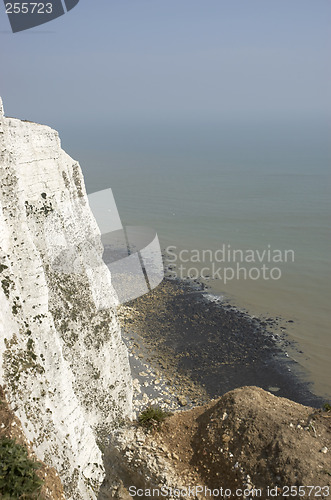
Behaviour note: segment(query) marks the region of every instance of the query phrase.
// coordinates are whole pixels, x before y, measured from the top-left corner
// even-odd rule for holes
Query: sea
[[[257,120],[253,123],[249,121],[170,120],[161,122],[112,122],[101,129],[88,130],[89,138],[77,132],[77,137],[66,150],[81,163],[88,194],[111,187],[123,225],[149,226],[157,231],[167,270],[177,277],[203,278],[211,294],[257,317],[279,318],[282,331],[291,340],[288,355],[297,362],[302,377],[311,384],[316,395],[331,401],[330,257],[331,253],[331,159],[329,126],[326,120],[314,118],[304,120],[298,117],[287,120],[271,121]]]

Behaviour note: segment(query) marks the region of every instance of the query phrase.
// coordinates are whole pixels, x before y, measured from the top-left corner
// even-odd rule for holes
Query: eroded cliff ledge
[[[117,299],[111,284],[111,275],[101,260],[102,249],[99,230],[89,207],[80,166],[62,150],[58,133],[47,126],[5,117],[0,100],[0,349],[1,354],[0,382],[5,388],[7,397],[39,459],[56,468],[62,480],[67,498],[94,498],[104,476],[102,457],[97,442],[109,434],[118,421],[131,415],[132,385],[127,353],[121,337],[115,311]],[[70,256],[73,262],[79,262],[79,272],[70,274],[56,272],[53,265],[54,259],[69,243],[77,252]],[[91,268],[89,251],[100,256],[100,266]],[[95,243],[93,247],[86,245],[87,241]]]

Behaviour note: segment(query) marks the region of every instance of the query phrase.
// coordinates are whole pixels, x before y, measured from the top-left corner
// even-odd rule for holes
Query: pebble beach
[[[309,382],[295,361],[287,355],[287,349],[290,345],[292,352],[295,348],[287,337],[283,318],[259,318],[250,316],[247,312],[238,309],[216,297],[211,296],[204,284],[187,280],[172,280],[166,278],[155,290],[120,307],[118,313],[122,326],[123,338],[128,348],[134,388],[134,410],[138,413],[149,405],[157,405],[169,411],[185,409],[206,403],[209,399],[218,397],[235,388],[245,386],[257,386],[276,395],[288,398],[299,403],[320,408],[324,401],[311,391]]]

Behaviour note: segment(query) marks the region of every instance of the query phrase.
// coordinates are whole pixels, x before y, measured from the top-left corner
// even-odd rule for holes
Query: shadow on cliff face
[[[103,456],[106,475],[104,480],[100,488],[98,496],[98,500],[109,500],[113,499],[126,500],[131,500],[132,498],[128,491],[130,486],[134,485],[138,488],[146,489],[151,486],[144,476],[144,471],[140,471],[130,467],[126,457],[121,454],[114,446],[110,445],[106,449]],[[145,497],[138,497],[144,500]]]

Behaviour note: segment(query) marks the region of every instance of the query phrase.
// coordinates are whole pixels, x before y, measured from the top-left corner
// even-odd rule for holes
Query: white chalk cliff
[[[132,384],[127,352],[122,340],[116,313],[117,298],[111,284],[109,269],[101,263],[97,269],[90,266],[88,241],[96,241],[90,260],[95,259],[95,250],[101,257],[102,251],[99,229],[90,210],[79,164],[62,150],[58,133],[47,126],[5,117],[0,99],[0,384],[5,387],[8,399],[39,459],[56,468],[62,479],[67,498],[80,499],[96,498],[98,489],[104,477],[102,454],[96,443],[105,439],[119,420],[131,415]],[[75,274],[58,273],[52,265],[54,258],[68,244],[78,252],[71,258],[80,262],[80,271]]]

